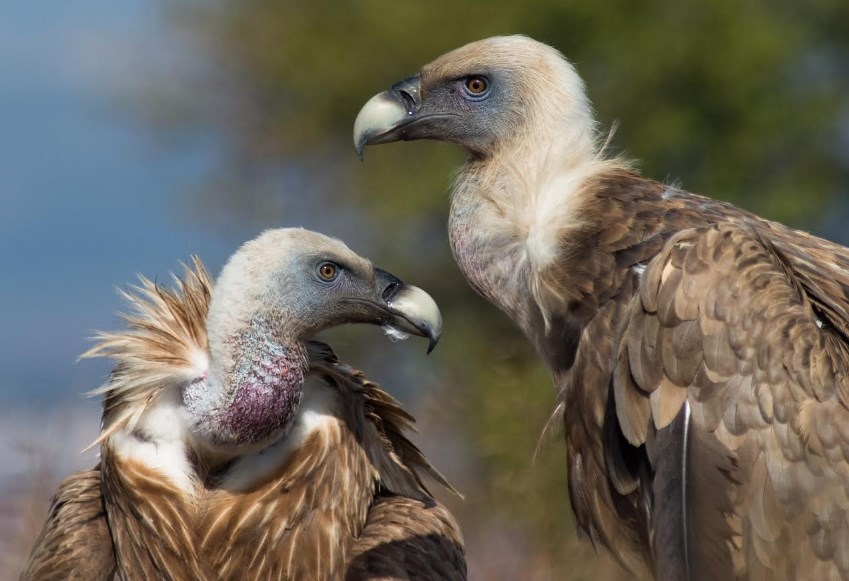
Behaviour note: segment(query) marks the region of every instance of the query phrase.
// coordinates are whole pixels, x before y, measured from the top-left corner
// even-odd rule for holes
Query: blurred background
[[[468,290],[452,261],[446,239],[447,189],[462,155],[450,146],[425,142],[368,149],[361,164],[351,144],[352,121],[365,99],[447,50],[489,35],[521,32],[558,47],[579,67],[604,127],[619,121],[615,151],[639,160],[643,173],[849,244],[849,4],[844,0],[721,0],[685,3],[673,0],[425,2],[245,0],[81,0],[75,2],[6,0],[0,6],[0,514],[0,578],[15,578],[45,517],[51,492],[67,472],[97,463],[95,452],[79,453],[99,431],[99,402],[81,396],[104,380],[109,365],[98,361],[75,362],[94,330],[118,327],[116,286],[132,282],[137,272],[165,281],[180,262],[197,253],[215,273],[239,244],[271,226],[300,225],[340,237],[375,263],[430,291],[442,307],[446,323],[442,343],[429,358],[421,341],[391,344],[373,329],[349,329],[329,337],[340,354],[404,401],[420,419],[419,442],[466,497],[465,503],[444,496],[464,527],[472,579],[605,579],[619,577],[615,566],[576,538],[567,498],[564,450],[557,434],[540,435],[556,396],[549,379],[519,333],[503,316]]]

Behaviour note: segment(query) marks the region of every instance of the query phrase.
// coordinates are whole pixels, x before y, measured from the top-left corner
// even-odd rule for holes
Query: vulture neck
[[[307,365],[306,349],[302,344],[288,339],[262,318],[254,318],[238,331],[221,338],[210,336],[208,364],[205,357],[190,371],[192,377],[181,386],[179,380],[165,389],[157,389],[133,426],[114,430],[108,444],[118,457],[139,462],[167,476],[174,485],[185,492],[193,493],[205,476],[239,457],[262,449],[283,436],[294,422],[300,401]],[[201,352],[198,346],[185,345],[187,353]],[[123,398],[122,406],[133,404],[129,398]],[[109,402],[107,408],[117,405]]]
[[[542,318],[548,327],[547,309],[539,303],[540,288],[535,276],[557,260],[563,236],[581,227],[583,219],[581,211],[588,197],[586,183],[618,162],[604,159],[595,121],[582,81],[570,64],[554,51],[535,65],[538,78],[558,79],[546,91],[526,90],[527,101],[518,106],[488,151],[472,155],[459,173],[454,187],[449,218],[449,236],[456,261],[474,289],[503,310],[529,334]]]
[[[470,158],[459,173],[453,189],[449,221],[449,235],[455,259],[474,289],[508,314],[528,333],[540,316],[535,275],[557,261],[563,238],[584,226],[583,209],[590,197],[586,184],[615,165],[614,161],[604,160],[596,144],[594,125],[588,109],[582,114],[563,112],[539,115],[530,125],[531,130],[519,134],[489,155]]]
[[[647,263],[658,254],[669,237],[682,229],[730,220],[760,220],[725,203],[682,192],[673,187],[643,178],[629,169],[626,162],[596,154],[577,163],[569,155],[561,166],[548,159],[533,171],[515,162],[491,159],[471,159],[460,172],[453,194],[449,222],[449,234],[456,261],[474,289],[501,309],[522,328],[555,375],[569,370],[584,332],[601,310],[612,302],[622,303],[632,297]],[[594,331],[616,332],[603,326]]]
[[[306,352],[302,344],[288,338],[277,325],[271,323],[276,317],[255,316],[232,332],[215,333],[216,318],[210,317],[210,344],[211,364],[208,376],[196,379],[183,392],[184,403],[194,422],[202,441],[226,456],[231,449],[232,455],[243,454],[263,447],[286,433],[293,421],[300,402],[307,362]]]

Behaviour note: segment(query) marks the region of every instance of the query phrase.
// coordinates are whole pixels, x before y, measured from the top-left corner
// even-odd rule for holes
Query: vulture
[[[452,186],[448,236],[456,262],[472,287],[508,315],[524,332],[550,371],[559,394],[554,416],[563,429],[567,446],[569,496],[580,532],[636,573],[663,579],[849,579],[849,249],[720,202],[642,177],[626,160],[608,154],[579,74],[557,50],[524,36],[486,38],[445,54],[366,102],[354,123],[354,143],[361,155],[365,145],[430,138],[459,145],[468,155]]]
[[[350,579],[465,580],[464,545],[456,522],[425,488],[424,475],[454,491],[405,434],[414,420],[395,399],[335,356],[328,346],[311,339],[326,328],[351,323],[381,324],[397,336],[413,333],[437,342],[442,324],[438,308],[428,294],[375,267],[337,240],[302,229],[269,230],[243,246],[226,264],[214,286],[197,258],[171,291],[143,278],[140,285],[124,293],[134,309],[124,331],[102,334],[85,357],[106,356],[117,362],[109,380],[98,391],[104,394],[100,462],[94,469],[73,474],[60,485],[23,577],[27,579]]]

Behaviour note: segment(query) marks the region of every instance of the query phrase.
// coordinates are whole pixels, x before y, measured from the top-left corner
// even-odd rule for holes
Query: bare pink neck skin
[[[216,446],[244,446],[269,441],[284,434],[290,426],[299,407],[306,368],[305,348],[299,343],[276,337],[272,326],[262,319],[253,319],[248,328],[229,339],[227,348],[232,355],[232,364],[220,373],[221,386],[212,386],[206,378],[197,380],[185,388],[183,397],[186,408],[195,418],[195,426]]]

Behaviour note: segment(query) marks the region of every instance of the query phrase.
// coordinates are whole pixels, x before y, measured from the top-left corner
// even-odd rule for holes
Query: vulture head
[[[583,82],[571,64],[555,49],[527,37],[518,35],[489,38],[471,43],[441,56],[414,75],[396,83],[387,90],[372,97],[361,110],[354,124],[354,144],[361,156],[365,145],[379,144],[402,140],[431,139],[455,143],[476,157],[514,155],[516,150],[544,143],[541,138],[553,137],[551,143],[580,144],[594,142],[595,125]]]
[[[437,306],[427,293],[402,281],[354,253],[342,242],[304,229],[281,229],[269,231],[244,245],[225,266],[215,285],[207,322],[211,360],[207,377],[195,378],[181,394],[193,433],[203,444],[241,452],[276,438],[290,426],[299,404],[304,375],[310,364],[304,342],[325,329],[351,323],[382,325],[395,337],[410,333],[429,338],[431,350],[441,333],[441,317]]]
[[[119,448],[123,439],[147,441],[176,440],[207,457],[222,460],[259,449],[287,433],[298,412],[305,378],[310,368],[310,353],[304,341],[329,328],[356,322],[383,326],[394,338],[413,334],[429,338],[431,350],[439,339],[442,322],[438,307],[427,293],[370,264],[340,241],[306,230],[294,228],[268,231],[243,246],[224,267],[213,289],[208,313],[181,313],[166,301],[169,312],[149,313],[130,295],[126,296],[141,309],[140,318],[174,321],[170,330],[161,332],[162,354],[150,353],[157,340],[139,332],[137,345],[127,342],[123,336],[107,334],[87,356],[109,355],[120,363],[102,392],[107,395],[101,441],[110,437]],[[161,362],[186,362],[182,384],[175,390],[172,383],[157,386],[158,369],[147,368]],[[144,280],[142,290],[149,296],[161,295],[162,289]],[[175,345],[184,345],[185,353],[171,353]],[[187,272],[188,284],[198,275]],[[175,342],[183,332],[190,336]]]

